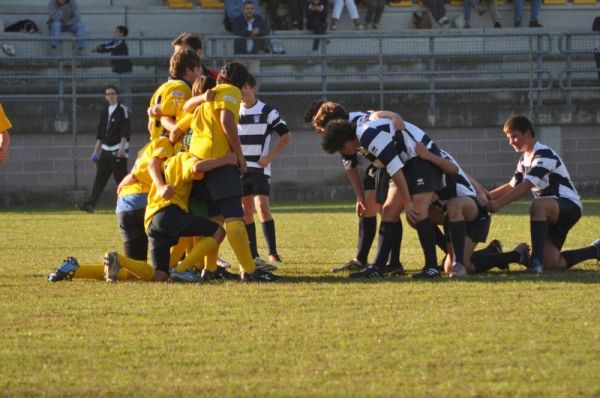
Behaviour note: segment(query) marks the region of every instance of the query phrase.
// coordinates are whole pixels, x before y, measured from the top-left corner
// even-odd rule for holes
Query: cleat
[[[218,271],[210,271],[206,269],[203,269],[200,275],[200,280],[203,282],[208,282],[214,280],[218,278],[218,274],[217,276]]]
[[[226,270],[225,268],[217,268],[217,269],[215,277],[219,279],[226,280],[238,280],[239,276]]]
[[[423,268],[421,272],[414,274],[413,274],[412,278],[415,279],[436,279],[441,277],[441,272],[437,266],[435,267],[427,267]]]
[[[117,282],[117,275],[120,269],[120,265],[118,261],[117,252],[106,252],[104,256],[104,277],[107,282]]]
[[[343,265],[332,269],[331,270],[332,273],[347,272],[352,272],[361,271],[365,269],[367,265],[363,265],[359,260],[354,259]]]
[[[220,257],[218,257],[217,260],[217,266],[221,268],[230,268],[232,264],[225,260]]]
[[[395,265],[390,264],[386,265],[386,267],[384,273],[385,276],[388,277],[402,276],[406,275],[406,273],[401,263]]]
[[[494,239],[487,245],[487,248],[494,248],[499,254],[503,252],[503,249],[501,241]]]
[[[180,272],[173,269],[170,272],[170,276],[169,281],[177,283],[197,283],[202,282],[200,275],[196,272],[194,270],[190,269]]]
[[[379,268],[374,265],[371,265],[358,272],[351,273],[349,276],[350,278],[363,279],[372,279],[383,278],[384,274]]]
[[[467,272],[467,271],[464,265],[460,263],[455,263],[453,265],[451,273],[449,275],[450,278],[461,278],[466,276]]]
[[[530,249],[529,246],[525,243],[520,243],[512,250],[516,252],[520,255],[519,262],[519,264],[529,267],[530,263],[530,252],[529,254]]]
[[[259,257],[255,257],[257,258],[254,258],[254,262],[257,269],[264,271],[273,271],[277,269],[277,266],[269,263]]]
[[[74,277],[75,272],[79,267],[77,260],[73,257],[67,257],[60,266],[50,273],[47,278],[49,282],[56,282],[64,280],[70,280]]]
[[[591,243],[591,246],[595,246],[596,248],[596,258],[599,262],[600,260],[600,238],[598,239],[597,239]]]
[[[276,275],[266,271],[257,269],[254,273],[242,273],[239,279],[243,282],[270,282],[275,281],[280,279],[280,277]]]
[[[529,266],[526,270],[525,272],[532,274],[542,274],[544,270],[544,268],[543,263],[539,259],[535,257],[531,257]]]
[[[88,213],[92,213],[94,212],[94,208],[92,205],[83,203],[81,204],[76,204],[75,207],[80,210]]]
[[[270,254],[268,258],[270,262],[274,264],[277,263],[281,263],[283,262],[281,258],[278,254]]]

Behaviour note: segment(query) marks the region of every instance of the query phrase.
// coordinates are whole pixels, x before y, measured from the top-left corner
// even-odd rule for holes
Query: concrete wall
[[[89,160],[93,147],[95,136],[88,134],[77,137],[77,150],[73,144],[73,137],[68,134],[13,134],[9,161],[0,166],[0,206],[26,202],[47,203],[49,197],[58,201],[67,201],[79,199],[91,186],[96,170]],[[318,136],[309,131],[294,129],[292,142],[286,150],[273,164],[273,196],[277,199],[302,199],[353,198],[338,156],[325,154],[320,148]],[[468,173],[490,186],[507,181],[513,173],[518,156],[508,145],[499,126],[481,128],[447,129],[432,129],[428,132],[440,146],[452,153]],[[546,126],[537,128],[541,141],[560,151],[572,176],[582,193],[600,192],[600,137],[597,126]],[[132,154],[136,152],[145,142],[146,134],[137,133],[132,136]],[[104,202],[113,201],[114,184],[111,180],[105,193]]]

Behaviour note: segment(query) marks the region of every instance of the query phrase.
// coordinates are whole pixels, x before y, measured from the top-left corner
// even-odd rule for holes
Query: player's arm
[[[347,168],[346,173],[353,189],[356,195],[356,202],[355,209],[357,216],[361,217],[366,209],[366,201],[364,192],[360,178],[360,174],[357,167],[352,167],[348,169]]]
[[[155,186],[156,186],[158,195],[167,200],[171,198],[175,191],[173,187],[167,184],[166,183],[161,169],[164,159],[157,157],[152,157],[149,161],[147,169],[150,176]]]
[[[533,185],[529,180],[525,179],[520,183],[513,187],[508,186],[511,188],[507,190],[505,188],[505,193],[497,198],[489,201],[487,207],[491,212],[495,212],[499,210],[503,207],[517,200],[530,191]]]
[[[231,148],[236,155],[238,159],[238,163],[240,170],[242,174],[246,173],[247,169],[246,162],[242,150],[234,115],[232,111],[225,109],[219,109],[219,119],[227,140]]]
[[[486,190],[476,179],[469,175],[467,175],[468,178],[470,182],[475,189],[477,193],[477,197],[476,199],[479,205],[480,206],[485,208],[486,207],[488,203],[487,192]]]
[[[504,184],[490,191],[486,191],[486,195],[489,200],[497,199],[506,194],[512,189],[512,187],[509,182]]]
[[[8,159],[8,155],[10,144],[10,136],[7,130],[0,132],[0,163],[4,162]]]
[[[394,112],[380,110],[382,111],[376,111],[370,114],[369,119],[374,120],[383,118],[392,119],[393,123],[396,130],[401,130],[405,128],[404,121],[400,115]]]
[[[160,121],[163,128],[169,131],[174,131],[177,127],[176,121],[175,117],[164,115],[160,117]]]
[[[120,192],[125,186],[130,185],[136,182],[137,182],[137,178],[130,172],[123,178],[117,187],[117,194],[121,193]]]
[[[194,179],[201,179],[204,177],[204,173],[213,169],[227,165],[237,165],[237,156],[232,152],[228,152],[225,156],[217,159],[199,160],[194,164],[193,169],[193,175]]]
[[[268,154],[264,157],[259,159],[258,164],[263,167],[265,167],[272,162],[274,158],[280,154],[289,143],[291,140],[291,133],[287,132],[279,137],[276,143]]]
[[[442,170],[445,174],[452,175],[456,175],[459,173],[459,169],[457,165],[450,161],[434,154],[435,153],[430,152],[424,144],[418,141],[415,146],[415,151],[418,156],[422,159],[427,161],[433,164]]]
[[[190,113],[194,112],[194,110],[204,102],[212,101],[214,99],[215,93],[213,90],[210,89],[205,92],[197,96],[194,96],[187,100],[183,106],[184,111]]]

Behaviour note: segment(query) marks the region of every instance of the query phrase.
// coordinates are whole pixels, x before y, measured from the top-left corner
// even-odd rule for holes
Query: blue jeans
[[[77,40],[77,46],[80,50],[84,48],[85,28],[81,21],[71,25],[63,25],[59,22],[55,21],[50,23],[50,30],[52,41],[52,46],[55,47],[58,45],[60,34],[62,32],[68,32],[72,33],[76,36]]]
[[[514,21],[519,22],[523,20],[524,8],[524,0],[514,0]],[[532,0],[531,5],[531,10],[530,21],[537,21],[539,14],[541,6],[541,0]]]

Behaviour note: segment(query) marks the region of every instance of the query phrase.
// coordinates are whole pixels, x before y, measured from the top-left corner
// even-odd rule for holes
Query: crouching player
[[[531,191],[534,197],[529,209],[532,254],[528,270],[533,273],[542,273],[544,269],[558,270],[567,269],[585,260],[592,259],[600,259],[600,238],[593,242],[590,246],[574,250],[561,251],[569,230],[578,222],[582,212],[582,203],[563,161],[555,151],[536,140],[533,126],[526,117],[519,115],[510,117],[504,124],[503,131],[514,150],[522,154],[512,179],[507,183],[496,188],[488,193],[490,211],[495,212],[523,196],[526,192]]]
[[[181,152],[166,160],[163,167],[164,175],[166,184],[173,188],[173,195],[167,199],[160,195],[155,185],[150,190],[145,216],[145,224],[150,245],[153,268],[144,262],[130,259],[115,252],[110,252],[105,255],[105,265],[104,272],[106,281],[115,281],[120,268],[124,268],[139,278],[148,281],[163,281],[169,279],[170,250],[177,242],[180,237],[204,236],[205,238],[196,243],[186,257],[171,273],[180,273],[190,270],[195,264],[202,263],[205,256],[211,252],[215,252],[225,236],[225,231],[217,224],[205,218],[189,214],[188,203],[193,181],[202,179],[206,171],[227,165],[236,164],[237,158],[233,153],[228,153],[222,158],[206,160],[200,160],[185,152]],[[205,269],[200,279],[210,279],[207,274],[217,271]]]

